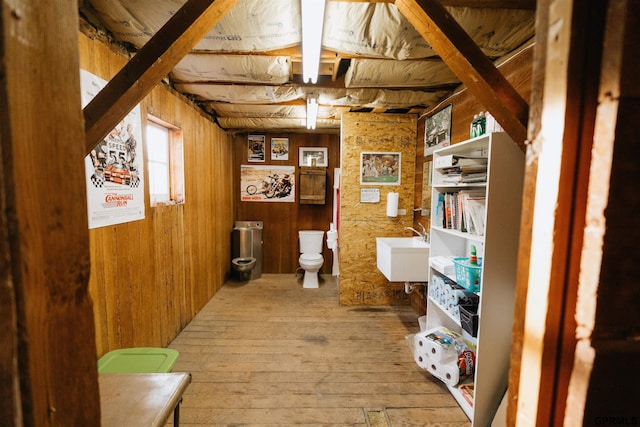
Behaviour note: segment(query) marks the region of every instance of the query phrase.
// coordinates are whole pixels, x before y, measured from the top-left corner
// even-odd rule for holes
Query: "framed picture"
[[[451,145],[450,144],[451,126],[452,108],[452,104],[450,104],[433,115],[427,118],[425,123],[424,146],[424,155],[425,157],[432,154],[437,149]]]
[[[401,152],[362,152],[360,160],[360,185],[400,185],[401,181]]]
[[[299,147],[299,166],[309,166],[328,167],[328,148],[324,147]]]
[[[288,160],[289,148],[289,138],[271,138],[271,160]]]
[[[248,162],[265,162],[265,135],[253,135],[249,134],[248,137]]]

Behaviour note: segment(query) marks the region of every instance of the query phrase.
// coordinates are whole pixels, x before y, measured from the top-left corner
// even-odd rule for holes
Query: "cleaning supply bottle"
[[[470,255],[469,260],[469,265],[472,266],[478,266],[477,253],[476,247],[475,245],[471,245]]]
[[[480,112],[478,115],[478,126],[477,136],[485,135],[486,131],[486,118],[484,112]]]
[[[474,115],[473,119],[470,125],[470,138],[474,138],[478,136],[478,131],[477,127],[478,123],[478,119],[479,117],[477,113],[476,115]]]

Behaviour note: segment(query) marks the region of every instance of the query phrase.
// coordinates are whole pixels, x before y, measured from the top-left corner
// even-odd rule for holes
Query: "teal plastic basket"
[[[469,265],[469,258],[454,258],[454,267],[457,284],[472,292],[479,292],[481,287],[482,265],[482,258],[478,258],[478,266]]]

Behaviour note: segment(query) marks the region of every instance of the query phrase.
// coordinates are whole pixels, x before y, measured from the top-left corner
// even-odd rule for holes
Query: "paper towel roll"
[[[397,217],[398,213],[398,211],[399,193],[395,192],[390,192],[387,196],[387,204],[386,215],[389,217]]]

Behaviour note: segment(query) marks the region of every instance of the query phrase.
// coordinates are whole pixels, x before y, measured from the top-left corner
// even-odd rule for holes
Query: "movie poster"
[[[143,155],[142,142],[142,123],[139,104],[95,147],[85,159],[88,222],[90,229],[144,219]],[[81,70],[81,92],[83,109],[106,84],[106,81],[84,70]]]

